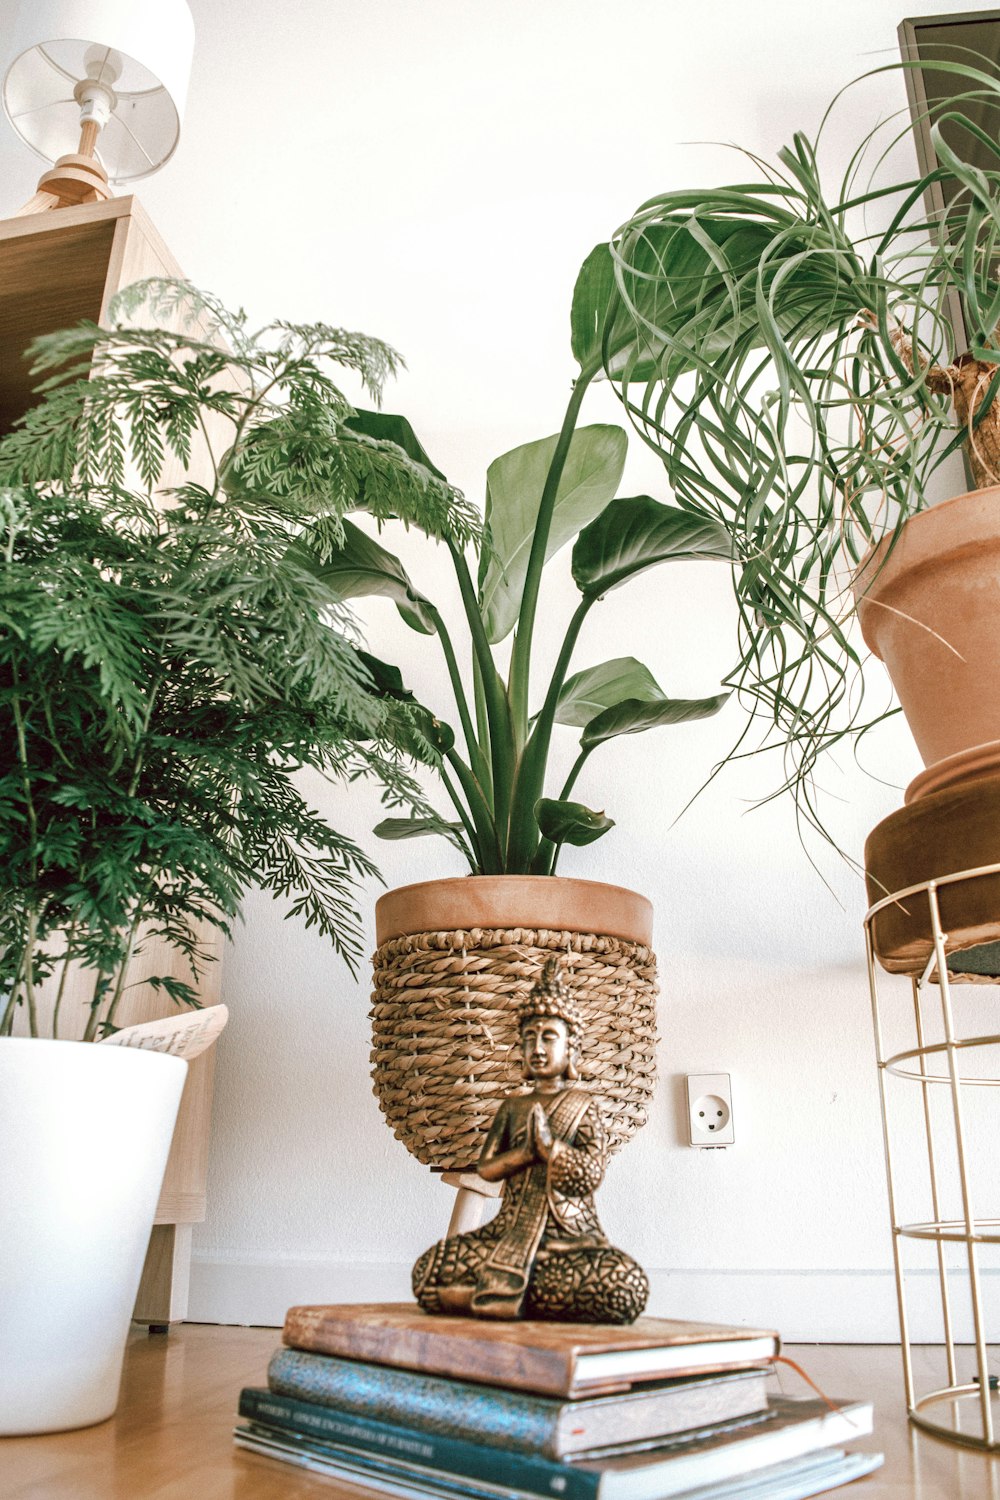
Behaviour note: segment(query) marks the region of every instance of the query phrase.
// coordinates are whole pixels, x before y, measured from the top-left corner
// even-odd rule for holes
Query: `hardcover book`
[[[566,1400],[307,1352],[283,1347],[271,1358],[267,1379],[270,1392],[350,1414],[556,1460],[588,1451],[626,1448],[694,1428],[732,1420],[766,1409],[771,1371],[760,1369],[645,1383],[622,1394]]]
[[[774,1331],[646,1317],[626,1327],[523,1320],[496,1322],[469,1317],[426,1314],[411,1303],[393,1304],[342,1304],[294,1307],[287,1312],[282,1342],[292,1348],[558,1396],[573,1397],[621,1392],[637,1383],[745,1368],[771,1361],[780,1350],[780,1338]]]
[[[306,1467],[334,1466],[358,1483],[378,1480],[462,1495],[556,1496],[558,1500],[663,1500],[739,1480],[746,1493],[760,1470],[799,1459],[872,1431],[871,1403],[847,1403],[832,1411],[821,1400],[773,1397],[766,1413],[721,1427],[701,1429],[638,1453],[556,1462],[367,1421],[365,1435],[348,1436],[353,1426],[363,1421],[313,1406],[319,1430],[303,1424],[301,1412],[281,1414],[285,1408],[306,1405],[263,1391],[246,1391],[241,1399],[241,1414],[250,1420],[235,1430],[236,1443]]]
[[[306,1402],[261,1388],[245,1388],[240,1395],[238,1413],[256,1426],[294,1442],[304,1441],[357,1450],[365,1455],[413,1463],[484,1482],[499,1480],[530,1493],[549,1494],[553,1475],[560,1475],[565,1486],[565,1465],[540,1453],[527,1453],[502,1445],[455,1437]],[[631,1452],[663,1446],[663,1436],[631,1444],[571,1454],[569,1461],[604,1457],[624,1451]],[[767,1410],[726,1423],[698,1429],[699,1435],[721,1433],[767,1420]]]

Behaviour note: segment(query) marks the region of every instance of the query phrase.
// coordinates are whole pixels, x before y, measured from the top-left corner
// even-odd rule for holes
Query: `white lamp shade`
[[[12,0],[0,4],[6,72],[3,87],[3,107],[16,133],[49,163],[78,148],[81,108],[73,90],[87,78],[106,84],[114,92],[116,104],[98,139],[97,155],[111,180],[124,182],[148,176],[170,158],[177,144],[185,104],[194,42],[194,23],[186,0]]]

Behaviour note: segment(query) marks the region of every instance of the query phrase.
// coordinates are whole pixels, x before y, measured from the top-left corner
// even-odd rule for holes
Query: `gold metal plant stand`
[[[951,874],[891,893],[869,909],[865,919],[868,969],[876,1046],[907,1410],[912,1423],[949,1441],[1000,1453],[1000,1406],[990,1386],[988,1340],[1000,1341],[1000,1326],[990,1329],[984,1303],[983,1270],[990,1270],[991,1247],[1000,1246],[1000,1222],[995,1204],[989,1217],[975,1210],[973,1178],[985,1167],[995,1179],[1000,1159],[1000,1118],[993,1109],[988,1129],[982,1130],[982,1104],[970,1105],[970,1091],[1000,1087],[1000,1034],[965,1034],[963,993],[969,999],[979,986],[953,991],[959,976],[948,971],[949,938],[942,928],[938,896],[939,888],[1000,873],[1000,863]],[[922,974],[912,979],[912,1044],[886,1055],[887,1010],[880,1002],[872,925],[878,913],[895,902],[928,902],[933,947]],[[916,1395],[908,1302],[915,1268],[904,1264],[904,1251],[917,1241],[934,1247],[947,1384],[924,1395]],[[901,1198],[913,1193],[914,1168],[925,1164],[930,1216],[917,1222],[900,1220]],[[976,1375],[961,1380],[956,1348],[975,1348]],[[903,1099],[892,1078],[915,1084],[919,1095]],[[919,1123],[900,1121],[901,1102]],[[947,1218],[947,1197],[952,1197],[956,1216]],[[926,1163],[914,1159],[921,1142],[926,1153]],[[971,1365],[971,1349],[962,1356]]]

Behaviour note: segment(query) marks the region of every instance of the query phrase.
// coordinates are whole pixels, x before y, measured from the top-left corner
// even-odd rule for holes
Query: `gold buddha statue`
[[[499,1214],[482,1228],[445,1238],[421,1255],[412,1272],[416,1301],[429,1313],[459,1313],[495,1319],[530,1318],[617,1324],[629,1324],[643,1311],[649,1291],[644,1271],[630,1256],[610,1245],[598,1221],[593,1196],[604,1175],[608,1152],[600,1099],[578,1083],[577,1059],[582,1038],[582,1017],[555,958],[550,958],[521,1008],[519,1022],[526,1090],[504,1097],[489,1131],[477,1169],[482,1179],[504,1183]]]

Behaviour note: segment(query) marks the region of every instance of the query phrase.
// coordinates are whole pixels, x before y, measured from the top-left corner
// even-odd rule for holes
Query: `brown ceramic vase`
[[[586,1026],[580,1068],[582,1082],[602,1096],[612,1150],[618,1147],[644,1123],[655,1080],[656,959],[651,950],[652,906],[645,897],[620,887],[591,881],[539,876],[470,876],[418,883],[386,893],[376,904],[377,951],[373,959],[372,1054],[374,1092],[393,1132],[420,1161],[444,1171],[474,1168],[487,1130],[502,1097],[519,1086],[518,1009],[549,956],[562,954]]]
[[[886,538],[868,557],[853,580],[859,619],[865,642],[885,664],[927,771],[915,780],[907,800],[959,783],[969,774],[982,778],[1000,769],[1000,485],[956,497],[908,519],[894,543]]]

